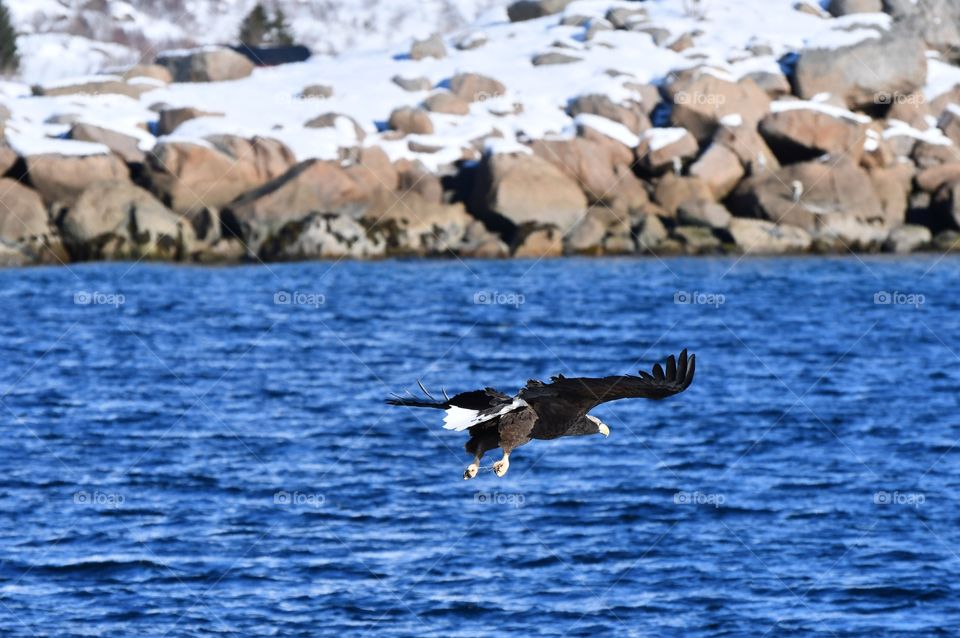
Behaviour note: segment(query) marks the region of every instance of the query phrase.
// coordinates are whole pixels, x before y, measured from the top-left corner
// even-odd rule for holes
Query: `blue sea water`
[[[412,261],[207,268],[120,264],[0,271],[0,424],[0,635],[19,636],[947,636],[960,626],[960,427],[958,405],[960,310],[957,258],[906,258],[556,260],[490,262]],[[488,456],[477,479],[463,482],[463,436],[442,429],[438,412],[386,406],[388,393],[427,387],[457,391],[490,385],[512,392],[532,377],[618,374],[644,368],[685,347],[698,355],[697,377],[689,391],[665,401],[621,401],[593,410],[611,427],[612,435],[533,443],[514,452],[509,474],[496,479]]]

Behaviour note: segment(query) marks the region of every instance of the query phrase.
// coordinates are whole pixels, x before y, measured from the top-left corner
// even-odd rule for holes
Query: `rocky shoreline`
[[[322,112],[302,123],[303,130],[337,135],[336,157],[304,158],[287,143],[296,131],[248,136],[224,132],[187,136],[191,125],[225,117],[204,107],[153,102],[151,93],[185,83],[227,90],[262,73],[238,53],[219,47],[166,53],[153,63],[55,86],[35,87],[0,103],[4,132],[0,151],[0,265],[20,265],[139,259],[200,263],[391,257],[531,258],[583,255],[819,254],[953,250],[960,242],[960,74],[933,98],[925,87],[933,70],[949,79],[960,34],[911,2],[832,2],[829,15],[815,4],[797,3],[792,12],[831,24],[828,44],[813,42],[797,50],[761,43],[726,55],[726,69],[697,48],[710,22],[689,18],[703,28],[679,32],[657,22],[643,3],[525,1],[509,6],[507,26],[559,29],[581,47],[565,49],[562,41],[528,61],[536,71],[584,64],[589,52],[643,43],[687,60],[656,81],[642,81],[626,69],[597,67],[605,82],[615,82],[619,91],[575,94],[557,105],[568,127],[531,136],[519,126],[495,128],[453,143],[436,134],[440,126],[465,126],[474,118],[521,118],[525,106],[510,83],[479,72],[463,71],[432,78],[394,75],[393,85],[417,96],[415,104],[384,108],[382,122],[361,121],[346,113]],[[415,43],[403,57],[403,67],[495,46],[479,31],[454,38],[435,37]],[[83,115],[91,100],[134,104],[151,114],[136,131]],[[298,88],[296,99],[321,106],[338,88],[318,83]],[[39,129],[29,129],[31,102],[49,113]]]

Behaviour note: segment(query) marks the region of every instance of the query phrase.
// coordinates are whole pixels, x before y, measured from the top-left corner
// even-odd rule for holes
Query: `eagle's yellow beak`
[[[608,426],[606,424],[600,423],[598,426],[599,433],[603,435],[604,437],[608,437],[610,434],[610,430]]]

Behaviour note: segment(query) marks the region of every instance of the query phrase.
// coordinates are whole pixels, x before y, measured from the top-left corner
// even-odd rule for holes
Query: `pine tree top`
[[[16,39],[16,33],[13,27],[9,12],[3,0],[0,0],[0,73],[11,74],[17,71],[20,62]]]
[[[276,8],[271,15],[262,3],[258,3],[246,16],[241,25],[239,37],[241,43],[251,47],[266,46],[288,46],[294,44],[294,39],[292,35],[284,13],[281,8]]]

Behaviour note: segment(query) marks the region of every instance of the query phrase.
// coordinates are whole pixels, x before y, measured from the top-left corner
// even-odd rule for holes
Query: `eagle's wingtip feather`
[[[659,381],[665,379],[664,371],[662,367],[659,363],[656,363],[653,368],[653,375],[655,379]]]

